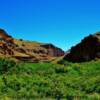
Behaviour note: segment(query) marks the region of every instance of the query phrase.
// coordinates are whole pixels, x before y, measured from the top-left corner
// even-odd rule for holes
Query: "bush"
[[[55,68],[55,72],[58,73],[64,73],[68,72],[68,71],[67,67],[63,66],[58,66]]]
[[[15,61],[6,59],[0,58],[0,74],[4,74],[9,71],[10,71],[10,69],[14,67],[15,65],[16,67],[16,62]]]
[[[18,40],[23,41],[23,39],[20,39]]]

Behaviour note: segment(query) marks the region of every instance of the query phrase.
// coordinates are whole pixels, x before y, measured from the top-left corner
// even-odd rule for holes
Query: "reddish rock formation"
[[[13,55],[14,53],[12,49],[8,47],[5,43],[0,43],[0,53],[6,55]]]
[[[100,32],[97,33],[93,35],[89,35],[89,36],[84,38],[81,42],[82,43],[80,43],[75,46],[71,48],[70,53],[69,53],[63,58],[66,60],[73,62],[81,62],[88,61],[92,60],[96,58],[100,58]]]
[[[8,43],[13,43],[13,38],[6,33],[3,29],[0,29],[0,40],[3,41],[7,42]]]
[[[26,61],[36,62],[41,61],[47,61],[51,60],[55,57],[59,57],[64,55],[64,51],[59,48],[58,48],[51,44],[45,44],[45,45],[41,43],[28,41],[21,40],[15,39],[10,36],[2,29],[0,29],[0,55],[3,56],[9,56],[15,58],[19,60]]]
[[[64,51],[62,49],[58,48],[51,44],[43,44],[45,45],[40,45],[43,47],[47,49],[47,54],[51,56],[58,57],[63,56],[64,55]]]

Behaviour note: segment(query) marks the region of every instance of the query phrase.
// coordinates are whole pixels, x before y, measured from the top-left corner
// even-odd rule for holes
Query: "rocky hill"
[[[0,57],[9,57],[20,60],[27,61],[35,62],[42,61],[48,61],[53,59],[57,57],[63,56],[64,55],[64,51],[57,47],[51,44],[39,43],[38,42],[26,41],[21,39],[17,40],[19,39],[14,39],[13,37],[9,36],[7,32],[5,30],[1,29],[0,30]]]
[[[96,59],[100,58],[100,32],[98,32],[92,35],[90,35],[84,38],[80,43],[73,47],[71,49],[69,53],[65,55],[64,59],[72,62],[81,62],[88,61],[98,58]]]

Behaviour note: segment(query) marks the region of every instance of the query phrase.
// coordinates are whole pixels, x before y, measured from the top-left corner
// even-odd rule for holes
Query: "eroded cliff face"
[[[12,37],[7,34],[4,30],[0,29],[0,56],[5,56],[12,57],[19,60],[28,61],[34,62],[43,61],[48,61],[54,59],[55,57],[59,57],[64,55],[64,51],[59,48],[58,48],[51,44],[45,44],[36,42],[26,41],[25,41],[21,39],[20,40],[12,38]]]
[[[88,61],[92,60],[96,58],[100,58],[100,32],[97,33],[93,35],[89,35],[89,36],[84,38],[80,43],[73,47],[71,49],[69,53],[65,55],[64,59],[72,62],[81,62]]]
[[[45,44],[40,46],[47,49],[47,54],[51,56],[58,57],[63,56],[64,55],[64,51],[61,49],[51,44]]]
[[[13,38],[6,33],[5,30],[1,29],[0,30],[0,54],[5,56],[6,54],[7,56],[10,55],[12,56],[14,54],[13,50],[14,46],[14,43]]]
[[[8,43],[6,42],[11,43],[13,43],[13,38],[9,35],[7,34],[5,30],[1,29],[0,30],[0,41],[2,41]]]

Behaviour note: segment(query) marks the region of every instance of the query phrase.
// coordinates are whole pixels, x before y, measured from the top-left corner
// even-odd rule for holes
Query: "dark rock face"
[[[8,43],[13,43],[13,38],[7,34],[5,30],[1,29],[0,30],[0,40],[7,42],[6,43],[10,42]]]
[[[23,53],[27,53],[26,52],[23,48],[16,48],[16,51]]]
[[[64,51],[62,49],[58,48],[51,44],[43,44],[45,45],[40,45],[43,47],[47,49],[47,54],[51,56],[58,57],[63,56],[64,55]]]
[[[14,53],[12,49],[13,48],[8,47],[5,43],[0,43],[0,53],[4,55],[11,55],[11,57]]]
[[[80,43],[75,46],[71,48],[70,53],[66,54],[64,58],[66,60],[73,62],[81,62],[88,61],[92,60],[96,58],[100,58],[100,38],[99,40],[100,36],[100,33],[97,34],[88,36],[89,37],[84,38],[81,42],[82,43]]]

